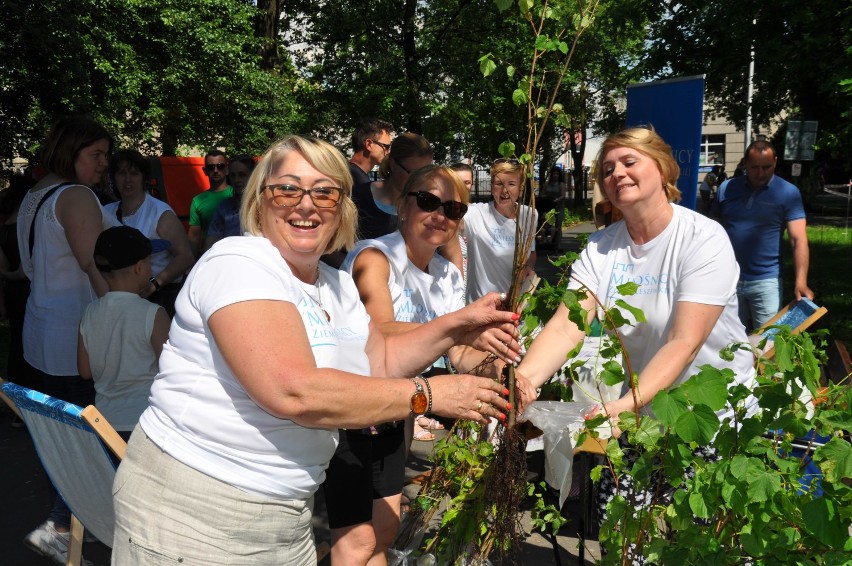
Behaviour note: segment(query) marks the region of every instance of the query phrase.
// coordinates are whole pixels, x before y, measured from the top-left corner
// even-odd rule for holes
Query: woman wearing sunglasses
[[[439,328],[421,326],[405,336],[385,336],[367,314],[350,275],[319,263],[320,254],[354,242],[357,213],[350,196],[351,180],[346,160],[333,146],[319,140],[291,136],[273,145],[261,158],[244,191],[240,219],[247,235],[223,239],[203,256],[189,274],[176,303],[176,316],[150,393],[149,404],[132,436],[114,483],[115,533],[112,562],[120,565],[183,561],[188,564],[249,564],[316,565],[316,553],[312,532],[312,500],[338,443],[338,428],[357,429],[428,412],[480,421],[500,417],[507,408],[503,387],[484,377],[438,375],[429,382],[414,377],[459,338],[480,325],[501,327],[508,338],[515,329],[512,315],[493,308],[464,309]]]
[[[352,274],[367,312],[385,336],[391,337],[416,329],[444,326],[446,318],[465,311],[462,275],[456,266],[435,252],[438,248],[457,236],[461,220],[467,210],[467,203],[460,200],[466,192],[460,178],[448,167],[428,165],[410,174],[397,209],[400,225],[397,231],[377,239],[360,241],[348,255],[342,267]],[[340,445],[330,465],[324,486],[332,537],[332,564],[385,564],[387,549],[397,534],[407,445],[402,422],[376,425],[370,429],[341,431]],[[510,362],[518,358],[519,346],[514,337],[502,328],[493,328],[483,332],[470,332],[460,342],[497,354],[503,360]],[[452,363],[463,370],[472,368],[485,357],[484,353],[458,345],[448,351]],[[501,300],[496,293],[482,298],[476,306],[497,306]],[[446,362],[441,359],[431,368],[437,373],[446,373]]]
[[[491,291],[508,292],[510,287],[515,247],[517,223],[534,231],[537,224],[537,212],[528,206],[519,204],[518,200],[524,177],[522,165],[515,159],[498,159],[491,166],[491,192],[493,199],[490,203],[473,203],[465,218],[464,233],[468,247],[468,262],[467,302],[472,302]],[[536,259],[534,239],[526,264],[529,272],[533,271]]]

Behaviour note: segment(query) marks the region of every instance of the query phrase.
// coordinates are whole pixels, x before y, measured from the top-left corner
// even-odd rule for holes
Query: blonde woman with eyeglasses
[[[474,327],[488,324],[514,330],[512,314],[484,306],[451,314],[440,328],[423,326],[401,336],[385,336],[367,314],[350,275],[319,263],[321,253],[353,244],[358,213],[351,199],[351,177],[344,157],[326,141],[290,136],[273,145],[262,157],[245,187],[240,218],[245,236],[221,239],[202,257],[189,274],[176,303],[176,316],[159,361],[159,372],[151,388],[150,404],[132,435],[113,486],[116,526],[112,557],[115,564],[149,564],[156,561],[211,565],[244,563],[302,565],[317,564],[312,529],[313,498],[338,443],[338,428],[357,429],[430,411],[445,416],[480,421],[504,417],[506,389],[487,378],[461,375],[437,376],[427,382],[415,376]]]

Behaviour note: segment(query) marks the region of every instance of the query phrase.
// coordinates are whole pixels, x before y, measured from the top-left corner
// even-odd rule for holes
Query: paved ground
[[[0,402],[0,485],[4,487],[0,516],[0,564],[11,566],[47,566],[51,562],[31,552],[21,542],[25,535],[45,519],[50,508],[47,479],[39,463],[26,428],[11,428],[11,413]],[[523,546],[523,563],[532,565],[577,564],[578,540],[574,535],[576,527],[569,523],[562,531],[557,540],[560,547],[558,563],[549,539],[537,533],[530,533]],[[407,473],[410,478],[429,468],[428,456],[434,445],[428,442],[415,442]],[[84,555],[98,565],[109,563],[109,549],[98,543],[84,544]],[[580,249],[577,234],[593,231],[591,224],[582,224],[564,233],[561,249]],[[323,501],[317,501],[316,534],[318,541],[327,540],[328,533],[324,518]],[[556,270],[547,262],[548,255],[557,252],[540,250],[537,270],[542,277],[552,276]],[[587,543],[586,560],[597,557],[599,550],[596,542]],[[523,521],[527,532],[531,531],[528,512]],[[417,488],[410,485],[406,490],[413,496]],[[330,564],[326,558],[320,565]]]

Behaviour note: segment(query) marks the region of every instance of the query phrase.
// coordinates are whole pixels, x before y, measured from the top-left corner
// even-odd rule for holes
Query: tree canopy
[[[275,138],[287,132],[311,133],[335,142],[345,151],[349,131],[360,116],[375,115],[391,121],[400,130],[420,132],[434,143],[437,158],[468,157],[482,164],[495,156],[500,142],[524,138],[528,116],[513,94],[519,86],[512,70],[524,68],[532,57],[528,25],[518,7],[539,5],[528,0],[500,12],[508,0],[375,0],[286,2],[282,0],[198,0],[190,3],[167,0],[53,0],[44,4],[9,0],[0,27],[0,158],[33,155],[51,122],[63,115],[88,112],[118,135],[120,144],[166,154],[221,145],[231,152],[259,153]],[[756,124],[766,124],[781,113],[820,121],[819,146],[842,156],[852,147],[852,76],[852,9],[847,1],[819,0],[806,4],[783,0],[770,6],[755,0],[600,0],[594,24],[578,43],[558,98],[566,119],[553,124],[541,146],[543,152],[562,150],[566,131],[612,132],[623,124],[622,98],[627,84],[638,80],[706,73],[710,109],[743,127],[749,48],[754,40],[756,88],[752,113]],[[574,1],[550,0],[541,7],[567,16],[576,11]],[[481,74],[481,58],[488,55],[497,67],[489,78]]]
[[[792,0],[779,0],[770,4],[756,0],[669,0],[659,3],[659,17],[653,19],[649,32],[649,49],[645,67],[645,73],[656,77],[706,73],[706,101],[710,108],[742,129],[746,125],[748,72],[752,44],[754,49],[754,88],[752,115],[754,125],[768,125],[780,115],[819,122],[818,146],[838,157],[848,158],[852,144],[852,127],[849,110],[852,105],[852,91],[843,89],[842,81],[852,79],[852,3],[847,1],[819,0],[803,3]]]
[[[300,127],[299,114],[292,93],[299,85],[289,68],[265,69],[261,56],[265,42],[256,34],[258,10],[247,2],[235,0],[197,0],[189,3],[172,0],[55,0],[44,4],[10,0],[0,26],[3,41],[0,51],[0,115],[5,125],[0,134],[0,156],[32,155],[50,124],[60,115],[89,114],[103,122],[118,138],[120,144],[155,153],[174,154],[184,148],[222,146],[231,151],[261,152],[274,137]]]

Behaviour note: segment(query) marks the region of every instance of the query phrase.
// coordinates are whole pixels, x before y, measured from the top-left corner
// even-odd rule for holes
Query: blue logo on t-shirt
[[[617,286],[630,282],[635,283],[640,287],[636,294],[663,294],[668,293],[669,275],[665,273],[636,273],[636,264],[628,263],[615,263],[611,275],[608,297],[611,298],[618,295]]]

